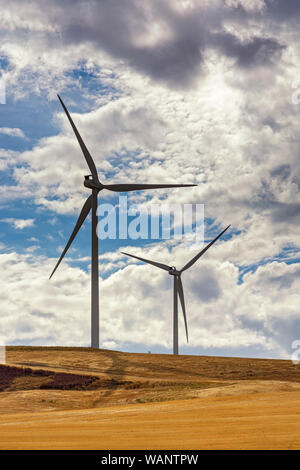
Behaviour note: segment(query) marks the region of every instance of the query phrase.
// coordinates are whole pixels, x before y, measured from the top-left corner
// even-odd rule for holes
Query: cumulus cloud
[[[85,324],[88,319],[88,296],[81,294],[88,290],[88,276],[81,271],[68,268],[65,272],[62,279],[59,271],[54,282],[49,282],[49,273],[53,267],[53,261],[37,257],[33,263],[31,255],[19,255],[14,252],[1,255],[2,277],[1,282],[5,282],[8,288],[2,291],[1,298],[1,304],[6,306],[2,313],[1,338],[6,344],[37,344],[83,344],[88,341],[88,330]],[[77,318],[77,326],[70,337],[66,332],[76,316]]]
[[[225,3],[228,7],[233,8],[237,8],[241,7],[247,11],[252,12],[260,12],[266,9],[266,4],[264,0],[225,0]]]
[[[25,134],[24,133],[21,129],[17,128],[0,127],[0,134],[8,135],[10,136],[22,138],[25,138]]]
[[[8,218],[3,218],[5,219],[1,219],[0,221],[3,222],[13,225],[14,228],[23,230],[24,228],[33,226],[34,224],[35,219],[26,219]]]
[[[183,319],[180,310],[180,345],[186,352],[204,353],[212,348],[220,354],[241,349],[252,351],[258,348],[270,356],[287,357],[290,352],[291,343],[295,338],[295,326],[297,322],[297,313],[299,282],[300,276],[293,276],[296,268],[284,263],[273,263],[259,268],[256,272],[248,273],[243,284],[237,284],[238,270],[232,263],[211,259],[207,255],[183,275],[190,341],[188,347],[185,340]],[[8,288],[1,291],[1,303],[5,303],[6,307],[1,324],[0,337],[5,343],[14,344],[83,345],[88,345],[90,340],[90,297],[88,293],[90,288],[90,275],[65,263],[50,282],[47,275],[51,270],[54,260],[39,258],[32,262],[28,255],[0,254],[2,281]],[[172,348],[172,280],[168,274],[154,267],[140,264],[131,264],[100,281],[101,297],[100,335],[102,344],[114,343],[116,348],[123,349],[138,342],[146,349],[160,345],[166,352]],[[290,278],[290,285],[282,281],[284,273]],[[274,289],[273,279],[275,275],[279,289]]]
[[[221,228],[232,223],[233,235],[229,241],[221,241],[209,253],[209,257],[186,274],[184,280],[192,335],[190,347],[201,352],[207,348],[257,348],[278,355],[286,355],[297,324],[296,314],[298,274],[296,267],[283,261],[295,262],[300,241],[298,226],[300,169],[298,136],[300,130],[299,107],[292,103],[293,84],[299,79],[299,7],[294,0],[262,1],[256,0],[139,2],[134,0],[99,2],[67,1],[63,3],[52,0],[43,9],[43,2],[0,2],[4,13],[1,17],[1,53],[3,60],[3,78],[11,84],[9,93],[19,100],[31,92],[53,100],[60,91],[94,159],[102,182],[197,183],[198,188],[131,194],[129,200],[147,207],[154,203],[205,203],[205,217]],[[8,172],[13,184],[5,180],[0,188],[1,201],[29,200],[49,213],[49,223],[56,223],[56,214],[78,214],[87,195],[82,183],[87,167],[69,123],[57,101],[57,112],[51,117],[57,132],[32,144],[26,151],[0,150],[0,170]],[[123,258],[117,253],[106,253],[101,256],[102,272],[109,275],[100,283],[103,294],[103,342],[123,347],[128,342],[171,347],[171,311],[172,291],[168,276]],[[79,297],[78,288],[89,289],[87,274],[66,264],[53,285],[43,284],[39,280],[48,269],[48,260],[41,260],[41,265],[29,265],[29,260],[15,253],[15,261],[6,261],[10,269],[20,273],[21,284],[10,284],[14,292],[25,284],[26,295],[17,299],[21,311],[28,312],[29,323],[23,319],[12,300],[10,321],[20,325],[11,336],[13,341],[37,341],[41,337],[45,343],[82,344],[89,339],[88,327],[79,320],[70,338],[63,329],[65,320],[89,313],[88,298]],[[194,254],[178,241],[175,246],[161,243],[141,251],[140,255],[181,266]],[[34,286],[42,293],[32,306],[33,291],[26,282],[25,269],[33,269]],[[89,88],[78,77],[77,71],[94,76],[98,89]],[[6,217],[17,228],[29,227],[27,220]],[[78,303],[71,315],[73,294]],[[56,299],[52,308],[43,299]],[[100,199],[112,196],[103,190]],[[53,317],[62,311],[59,322]],[[49,331],[47,338],[42,329]],[[36,250],[36,243],[29,250]]]
[[[276,61],[284,48],[275,38],[259,37],[254,36],[245,42],[242,41],[236,36],[231,33],[224,32],[212,35],[212,43],[218,48],[227,56],[236,59],[238,65],[243,68],[258,66],[263,66],[265,67],[273,61]]]
[[[50,79],[59,86],[68,84],[68,77],[63,78],[58,74],[74,66],[83,58],[89,57],[89,62],[98,60],[107,63],[103,56],[110,57],[120,64],[125,62],[128,66],[150,78],[176,88],[185,88],[196,85],[206,68],[206,50],[212,47],[221,50],[223,54],[236,58],[239,64],[248,66],[262,63],[266,66],[272,56],[282,48],[273,32],[273,37],[268,37],[262,30],[247,41],[235,32],[228,32],[227,23],[235,19],[234,13],[238,6],[242,6],[247,14],[251,15],[258,11],[266,10],[264,2],[259,0],[225,2],[218,0],[207,2],[191,2],[188,7],[180,1],[163,1],[140,2],[136,0],[124,0],[121,4],[117,1],[87,3],[83,1],[69,0],[61,4],[53,0],[47,2],[47,9],[39,2],[33,2],[30,8],[24,8],[24,4],[20,2],[3,6],[4,12],[1,23],[4,38],[14,38],[12,43],[4,42],[3,51],[10,60],[16,73],[21,70],[26,74],[27,84],[32,74],[32,86],[49,89]],[[24,36],[28,39],[32,54],[24,53],[20,59]],[[30,73],[30,56],[37,56],[34,60],[34,70]],[[60,50],[55,55],[55,67],[54,69],[54,50]],[[12,69],[9,76],[15,76]],[[38,36],[38,42],[33,40]],[[41,80],[36,80],[40,74]],[[43,58],[39,55],[43,51]]]

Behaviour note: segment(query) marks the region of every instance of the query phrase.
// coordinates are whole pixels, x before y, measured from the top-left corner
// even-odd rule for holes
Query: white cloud
[[[261,12],[265,10],[266,8],[266,4],[264,0],[225,0],[225,2],[228,7],[235,8],[242,6],[246,11],[253,12],[257,12],[255,11]]]
[[[30,246],[25,249],[26,253],[32,253],[41,247],[38,245],[32,245]]]
[[[21,230],[25,228],[30,227],[34,225],[35,219],[26,219],[8,218],[4,218],[0,220],[0,222],[4,222],[12,225],[17,229],[21,229]]]
[[[8,135],[10,136],[22,138],[26,138],[24,133],[21,129],[17,128],[0,127],[0,134]]]
[[[209,252],[182,276],[185,293],[190,342],[186,345],[182,315],[179,309],[180,343],[187,353],[191,351],[203,354],[211,348],[222,353],[240,349],[251,351],[258,349],[266,355],[287,357],[290,352],[291,343],[298,336],[296,330],[300,275],[296,266],[279,263],[273,263],[260,267],[256,272],[246,274],[244,284],[238,284],[238,269],[231,262],[214,259]],[[0,281],[6,288],[1,290],[1,302],[6,306],[0,329],[0,337],[7,345],[16,342],[26,344],[88,345],[90,340],[90,276],[77,268],[71,268],[65,260],[52,279],[48,281],[48,276],[57,260],[38,258],[32,264],[30,255],[0,254]],[[152,266],[140,264],[127,266],[100,282],[101,301],[100,328],[101,343],[123,349],[127,345],[143,345],[146,350],[159,346],[170,350],[172,346],[172,278],[167,273]],[[165,257],[148,253],[149,258],[166,261]],[[105,264],[102,260],[100,271],[105,271]]]
[[[3,172],[12,167],[16,164],[19,154],[20,153],[10,150],[4,149],[0,149],[0,171]],[[0,189],[3,188],[3,185]],[[3,200],[2,198],[1,196],[1,200]]]
[[[239,234],[226,243],[221,241],[208,253],[210,257],[185,276],[188,308],[192,330],[191,345],[195,347],[259,347],[285,354],[295,326],[297,294],[291,278],[298,282],[297,269],[282,262],[270,263],[287,246],[299,247],[300,175],[298,135],[300,130],[299,108],[291,103],[292,85],[299,76],[299,7],[283,1],[273,2],[235,0],[202,2],[141,2],[123,0],[120,14],[115,15],[115,2],[92,4],[87,8],[85,2],[64,2],[64,7],[51,0],[45,12],[36,1],[27,9],[22,2],[2,3],[1,52],[10,62],[3,75],[14,97],[19,99],[32,92],[53,100],[57,91],[61,93],[96,163],[101,182],[162,182],[199,183],[197,188],[130,194],[130,201],[142,203],[148,208],[151,203],[205,203],[205,215],[223,227],[230,223]],[[1,201],[28,199],[44,210],[60,214],[79,213],[87,194],[82,185],[87,167],[66,117],[57,101],[57,113],[52,117],[59,134],[39,140],[31,149],[21,153],[3,150],[0,155],[0,170],[13,169],[14,187],[5,182],[0,188]],[[108,253],[101,258],[103,274],[118,270],[102,282],[104,319],[102,335],[106,344],[124,344],[128,341],[171,346],[171,338],[164,333],[170,331],[172,294],[168,278],[120,257],[118,253]],[[59,286],[61,306],[67,317],[72,309],[73,284],[78,287],[78,275],[86,289],[90,282],[80,270],[64,267]],[[182,266],[192,254],[180,242],[174,250],[166,243],[146,248],[140,254]],[[52,342],[86,341],[75,328],[72,340],[47,318]],[[73,73],[74,69],[94,73],[99,89],[92,90]],[[67,93],[69,86],[88,101],[79,111]],[[244,284],[238,284],[238,268],[267,263],[244,277]],[[28,260],[16,256],[18,272],[24,283]],[[33,317],[46,319],[46,306],[40,296]],[[47,285],[40,285],[38,279],[42,272],[35,266],[36,283],[46,299],[50,298]],[[17,229],[28,226],[28,220],[7,218]],[[34,293],[26,287],[28,305],[19,300],[30,318],[30,297]],[[72,317],[90,308],[77,296],[78,308]],[[273,274],[274,269],[283,271],[281,281]],[[271,288],[279,284],[280,295],[275,295]],[[100,199],[111,196],[103,190]],[[52,213],[48,222],[56,221]],[[13,291],[20,286],[11,284]],[[24,339],[33,337],[32,331]]]
[[[30,237],[28,240],[28,241],[33,242],[39,242],[38,238],[34,237]]]
[[[1,294],[1,304],[6,306],[0,329],[0,335],[7,345],[16,342],[26,344],[74,344],[83,345],[88,342],[88,323],[89,297],[86,293],[89,288],[89,280],[87,275],[77,269],[67,268],[65,264],[63,272],[57,272],[55,279],[49,281],[49,274],[53,268],[54,260],[47,260],[39,257],[34,263],[30,262],[32,255],[19,255],[13,252],[1,255],[1,282],[5,282],[9,290],[3,290]],[[70,336],[70,328],[71,324],[76,325]]]

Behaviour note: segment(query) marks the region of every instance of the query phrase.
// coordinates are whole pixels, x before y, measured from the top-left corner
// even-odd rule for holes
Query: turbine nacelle
[[[176,267],[172,266],[169,271],[169,275],[178,276],[180,276],[181,272],[176,269]]]
[[[103,185],[101,183],[94,181],[93,176],[91,175],[86,175],[84,181],[84,186],[90,189],[95,189],[99,190],[103,189]]]

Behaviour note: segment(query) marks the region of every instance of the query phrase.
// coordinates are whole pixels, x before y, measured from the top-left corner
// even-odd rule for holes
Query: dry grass
[[[300,404],[300,396],[299,392],[275,392],[252,394],[240,394],[236,396],[202,398],[169,402],[140,404],[121,406],[111,406],[107,408],[61,411],[46,411],[28,416],[28,414],[7,414],[0,417],[0,449],[7,449],[161,449],[200,449],[300,449],[300,424],[299,420]]]
[[[291,361],[216,357],[134,354],[84,348],[7,347],[7,367],[0,366],[0,449],[42,449],[46,448],[63,449],[141,449],[262,448],[300,448],[300,367],[293,365]]]
[[[293,365],[291,361],[236,358],[197,356],[182,356],[147,354],[136,354],[105,350],[96,350],[88,348],[36,347],[19,347],[7,347],[7,362],[10,367],[10,372],[1,376],[0,367],[0,391],[18,393],[18,398],[4,393],[0,394],[0,412],[33,411],[40,411],[44,409],[72,409],[107,406],[113,404],[142,403],[198,397],[205,390],[214,394],[227,394],[226,390],[233,392],[233,387],[246,382],[254,383],[264,381],[296,383],[300,381],[299,366]],[[24,392],[34,390],[29,403]],[[4,385],[9,379],[9,387]]]
[[[36,347],[16,347],[7,347],[7,363],[16,364],[34,367],[45,368],[49,370],[87,374],[118,379],[135,380],[139,379],[170,380],[176,379],[198,381],[209,379],[218,380],[260,380],[300,381],[300,365],[296,366],[290,360],[279,360],[223,357],[200,356],[149,354],[126,353],[106,350],[96,350],[88,348]]]

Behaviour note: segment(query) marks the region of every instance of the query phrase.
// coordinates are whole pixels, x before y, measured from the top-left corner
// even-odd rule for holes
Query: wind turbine
[[[187,341],[188,343],[188,332],[185,305],[183,287],[181,279],[181,275],[184,271],[188,269],[219,239],[226,231],[230,226],[229,225],[212,241],[194,257],[179,271],[173,266],[171,267],[165,264],[160,263],[139,257],[128,253],[120,252],[125,255],[130,256],[139,260],[155,266],[164,270],[168,271],[169,275],[173,275],[173,354],[178,354],[178,295],[181,303],[185,327]]]
[[[49,278],[50,280],[66,253],[83,223],[91,210],[92,212],[92,236],[91,259],[91,348],[99,348],[99,273],[98,250],[97,219],[98,193],[105,188],[110,191],[119,192],[165,188],[198,186],[194,184],[103,184],[99,181],[95,163],[80,135],[67,109],[59,95],[57,95],[72,127],[91,173],[90,175],[85,176],[84,182],[84,186],[92,190],[92,193],[85,202],[83,206],[73,231],[58,261]]]

